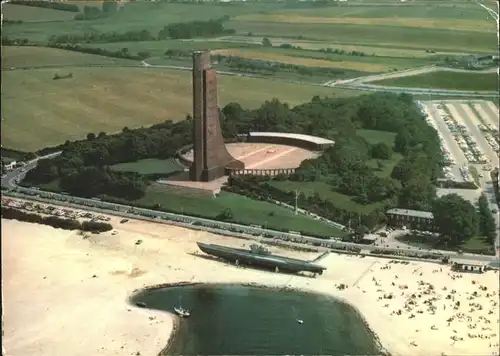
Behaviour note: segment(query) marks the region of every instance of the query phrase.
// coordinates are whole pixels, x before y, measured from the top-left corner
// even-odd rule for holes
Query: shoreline
[[[370,331],[381,351],[394,356],[405,355],[422,356],[446,354],[477,355],[493,355],[498,346],[492,343],[500,333],[497,298],[499,289],[498,272],[479,274],[461,274],[450,271],[449,267],[423,262],[356,256],[332,253],[319,262],[328,269],[323,275],[313,278],[238,267],[224,262],[203,258],[195,242],[211,242],[238,248],[247,248],[251,241],[187,229],[172,225],[134,220],[121,224],[118,217],[109,216],[117,232],[83,236],[79,233],[30,223],[2,219],[2,274],[5,309],[4,318],[5,328],[4,345],[10,356],[30,354],[53,356],[88,339],[93,341],[76,350],[74,356],[99,355],[104,356],[129,354],[156,355],[170,345],[177,330],[173,331],[179,320],[171,313],[131,305],[131,298],[139,293],[161,288],[189,286],[198,284],[221,285],[236,285],[323,295],[345,304],[354,309]],[[293,251],[269,245],[272,254],[313,261],[319,253]],[[475,331],[469,330],[467,321],[458,314],[471,315],[478,327]],[[483,307],[470,314],[470,298]],[[486,334],[485,338],[467,337],[467,333]],[[437,311],[427,311],[429,297]],[[95,324],[95,314],[107,322]],[[56,334],[62,341],[56,345],[52,341]],[[461,336],[461,340],[451,342],[448,338]],[[452,328],[446,324],[451,315]],[[85,301],[75,305],[74,300]],[[454,307],[455,300],[462,304]]]
[[[227,283],[221,282],[212,283],[206,282],[198,282],[180,281],[182,282],[164,283],[148,286],[134,291],[129,298],[129,303],[134,306],[139,307],[131,301],[133,298],[138,296],[138,295],[162,289],[185,287],[204,286],[216,287],[220,286],[233,287],[249,287],[270,290],[278,293],[285,292],[295,292],[318,295],[332,299],[337,302],[345,305],[357,314],[373,339],[378,351],[376,355],[385,356],[393,356],[382,344],[378,335],[369,324],[365,317],[355,305],[354,305],[348,300],[344,298],[325,293],[319,293],[306,289],[283,287],[262,284],[255,282],[246,283],[242,282]],[[179,327],[180,318],[175,315],[175,313],[167,312],[175,316],[174,326],[167,344],[159,353],[160,356],[167,352],[175,338]],[[158,309],[150,309],[147,305],[141,308],[155,311]]]

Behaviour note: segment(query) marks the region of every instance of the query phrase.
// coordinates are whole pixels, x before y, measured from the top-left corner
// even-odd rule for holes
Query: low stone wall
[[[296,168],[269,169],[236,169],[226,168],[226,175],[235,176],[253,175],[258,176],[268,176],[273,177],[279,175],[286,175],[288,176],[296,172]]]

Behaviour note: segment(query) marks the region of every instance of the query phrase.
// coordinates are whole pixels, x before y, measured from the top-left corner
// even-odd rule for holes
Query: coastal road
[[[92,199],[83,198],[49,192],[33,188],[21,187],[16,185],[16,179],[24,175],[20,168],[11,172],[9,176],[2,179],[2,186],[15,191],[5,194],[5,195],[57,205],[62,205],[84,210],[94,211],[129,218],[139,219],[170,224],[175,224],[192,229],[199,229],[230,236],[237,236],[260,241],[264,235],[274,236],[286,244],[294,244],[289,240],[300,240],[300,246],[306,244],[334,248],[357,247],[362,249],[375,249],[402,253],[412,251],[423,253],[428,251],[421,251],[417,248],[399,248],[378,246],[374,247],[360,244],[321,239],[308,236],[303,236],[260,228],[211,220],[135,207]],[[428,250],[454,259],[471,259],[482,262],[498,262],[494,256],[470,254],[461,254],[451,251]],[[49,155],[41,157],[29,162],[24,168],[26,171],[35,167],[38,160],[56,157],[62,152],[56,152]]]
[[[16,179],[22,180],[27,172],[35,167],[36,167],[38,160],[55,158],[62,153],[62,151],[58,151],[44,156],[38,157],[30,161],[26,162],[25,166],[17,168],[8,172],[2,176],[1,181],[1,186],[8,189],[14,189],[17,185]]]

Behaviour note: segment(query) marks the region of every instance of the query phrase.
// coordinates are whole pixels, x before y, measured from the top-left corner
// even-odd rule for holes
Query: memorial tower
[[[236,169],[244,169],[244,163],[236,159],[227,151],[221,131],[219,117],[219,110],[217,100],[217,79],[216,70],[211,68],[210,59],[210,52],[200,52],[198,51],[193,53],[193,68],[192,72],[193,88],[193,149],[194,157],[193,162],[190,168],[190,180],[207,182],[225,176],[225,167]]]

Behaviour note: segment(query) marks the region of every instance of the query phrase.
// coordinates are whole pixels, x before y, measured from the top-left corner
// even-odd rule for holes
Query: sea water
[[[191,311],[191,316],[180,320],[179,329],[165,354],[174,355],[193,355],[197,354],[214,355],[277,355],[281,354],[352,355],[372,355],[379,354],[376,341],[358,313],[350,306],[333,298],[319,295],[292,291],[283,291],[254,287],[227,285],[193,285],[188,286],[161,288],[141,293],[133,297],[132,302],[145,302],[148,308],[172,312],[174,306],[180,306]],[[302,325],[297,320],[303,320]]]

